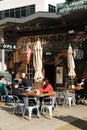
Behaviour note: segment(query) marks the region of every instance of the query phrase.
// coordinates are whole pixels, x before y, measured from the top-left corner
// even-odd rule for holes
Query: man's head
[[[6,79],[5,78],[2,74],[0,77],[0,80]]]
[[[25,78],[26,74],[24,73],[22,73],[22,78]]]
[[[0,82],[4,83],[5,85],[6,83],[6,81],[4,75],[1,75],[0,78]]]

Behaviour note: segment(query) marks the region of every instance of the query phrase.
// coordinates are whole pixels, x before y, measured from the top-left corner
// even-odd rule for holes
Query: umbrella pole
[[[39,82],[35,81],[33,85],[33,89],[39,89],[42,85],[42,81],[37,81]]]
[[[74,86],[74,78],[72,77],[70,77],[70,82],[69,86],[73,88]]]

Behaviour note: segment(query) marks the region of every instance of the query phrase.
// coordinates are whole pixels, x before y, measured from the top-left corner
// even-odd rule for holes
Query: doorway
[[[54,64],[50,65],[46,64],[45,67],[45,78],[48,78],[51,85],[53,86],[53,87],[55,91],[55,65]]]

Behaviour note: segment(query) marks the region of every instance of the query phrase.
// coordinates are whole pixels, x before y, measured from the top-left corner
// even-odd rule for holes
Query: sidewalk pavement
[[[0,106],[1,110],[0,108],[0,130],[68,130],[66,129],[71,130],[87,130],[87,105],[77,105],[74,107],[63,107],[58,105],[54,112],[53,113],[53,117],[51,121],[48,114],[48,116],[44,116],[40,118],[34,117],[32,117],[31,121],[28,121],[28,119],[27,114],[23,119],[18,115],[13,115],[11,114],[12,110],[12,106],[10,105],[2,105],[4,106]]]
[[[87,130],[87,118],[82,118],[84,119],[79,119],[72,122],[70,122],[70,123],[60,127],[60,128],[54,130]]]

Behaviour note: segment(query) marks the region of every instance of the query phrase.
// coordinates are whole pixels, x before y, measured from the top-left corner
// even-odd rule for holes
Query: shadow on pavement
[[[58,130],[68,130],[66,129],[71,130],[87,130],[87,118],[85,118],[81,119],[76,117],[70,116],[60,116],[58,119],[68,123],[68,124],[65,125],[60,127],[61,128],[55,129]]]

